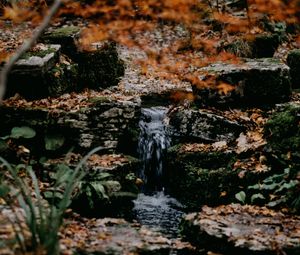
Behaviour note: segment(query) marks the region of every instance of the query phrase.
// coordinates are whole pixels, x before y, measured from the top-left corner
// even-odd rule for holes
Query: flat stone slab
[[[252,206],[248,205],[243,206],[238,204],[232,204],[230,205],[215,207],[215,208],[204,206],[201,212],[186,215],[183,221],[183,233],[187,240],[191,241],[191,243],[197,246],[225,254],[253,254],[257,255],[278,254],[278,253],[292,255],[300,254],[300,217],[288,215],[268,209],[265,207]]]
[[[85,255],[108,254],[165,254],[182,254],[192,254],[194,251],[193,247],[188,243],[183,242],[177,239],[173,240],[167,238],[163,236],[158,232],[154,232],[138,224],[131,224],[121,219],[105,218],[104,219],[92,220],[87,220],[79,222],[78,221],[70,222],[62,235],[63,235],[69,231],[74,231],[74,229],[78,229],[80,235],[80,231],[86,233],[81,239],[79,235],[73,235],[66,238],[61,241],[63,246],[66,248],[71,248],[79,254]]]
[[[58,60],[60,52],[61,46],[57,44],[53,44],[45,45],[40,44],[35,47],[34,50],[27,53],[25,53],[21,59],[16,62],[12,71],[12,74],[19,73],[34,72],[38,71],[43,73],[52,68]]]
[[[193,88],[194,93],[197,97],[197,99],[200,104],[234,106],[248,105],[255,106],[274,104],[288,100],[291,93],[290,75],[288,66],[276,59],[272,58],[263,58],[261,59],[244,59],[242,63],[232,64],[220,63],[216,63],[200,69],[203,74],[199,78],[204,81],[213,77],[217,82],[224,82],[235,86],[234,90],[224,95],[220,94],[218,90],[205,88],[194,85]]]
[[[236,122],[229,120],[224,117],[211,113],[201,110],[186,109],[182,108],[177,109],[169,114],[170,121],[169,122],[169,127],[171,135],[176,139],[180,141],[191,141],[195,142],[204,141],[208,142],[225,141],[229,142],[237,138],[244,128],[243,126]]]
[[[10,97],[18,94],[28,99],[37,99],[52,96],[58,96],[73,89],[75,91],[76,84],[75,77],[77,74],[77,66],[72,63],[68,63],[68,65],[60,63],[60,52],[61,46],[56,44],[39,44],[23,55],[21,59],[16,62],[8,77],[8,83],[6,97]]]

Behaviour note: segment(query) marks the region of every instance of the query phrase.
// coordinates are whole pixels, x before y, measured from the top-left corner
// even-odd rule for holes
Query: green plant
[[[300,188],[299,175],[299,171],[290,168],[286,168],[283,172],[284,173],[274,174],[264,179],[259,183],[247,187],[247,194],[243,191],[236,194],[236,199],[243,203],[247,201],[252,204],[258,203],[267,205],[269,207],[277,207],[288,206],[292,211],[296,212],[300,212],[300,194],[299,192]]]
[[[9,174],[9,178],[1,183],[0,188],[0,196],[11,209],[14,214],[15,218],[11,223],[15,232],[16,240],[22,253],[31,250],[36,254],[41,250],[45,250],[48,255],[59,254],[59,230],[63,223],[63,214],[70,204],[72,198],[72,194],[79,182],[85,174],[82,170],[82,167],[90,156],[96,152],[103,149],[103,147],[97,147],[86,155],[79,163],[73,171],[68,171],[67,176],[61,173],[54,184],[51,191],[53,200],[57,192],[57,191],[63,189],[63,192],[61,197],[57,204],[47,202],[42,198],[37,178],[31,166],[19,165],[14,167],[7,162],[7,161],[0,157],[0,161],[7,169]],[[26,243],[26,238],[24,226],[22,224],[22,219],[16,211],[16,203],[23,209],[25,221],[27,228],[30,232],[30,244]],[[28,182],[19,176],[18,172],[21,168],[26,170],[32,183],[34,194],[34,198],[32,195],[32,191]]]
[[[118,181],[112,180],[112,175],[106,172],[94,172],[88,175],[83,179],[79,182],[77,191],[75,195],[74,199],[82,199],[87,200],[90,209],[94,209],[96,205],[95,201],[99,202],[100,201],[109,202],[112,194],[121,190],[121,185]]]

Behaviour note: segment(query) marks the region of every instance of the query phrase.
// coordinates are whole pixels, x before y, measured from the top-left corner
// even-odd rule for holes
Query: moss
[[[100,97],[94,97],[89,99],[88,102],[93,104],[96,105],[109,102],[112,100],[108,97],[102,96],[98,96]]]
[[[187,208],[191,209],[195,209],[204,204],[213,206],[218,204],[229,203],[234,201],[234,195],[238,190],[238,186],[237,184],[239,180],[238,173],[237,171],[233,171],[230,169],[223,168],[213,169],[208,169],[199,167],[191,166],[186,166],[185,168],[181,168],[171,179],[172,185],[171,193],[177,198],[184,203]]]
[[[57,52],[56,51],[56,49],[54,48],[49,47],[47,50],[37,51],[31,51],[24,53],[21,57],[21,59],[28,59],[33,56],[40,57],[42,58],[49,54]]]
[[[115,44],[111,43],[107,43],[105,46],[100,49],[93,52],[80,52],[77,56],[77,62],[78,60],[80,70],[82,87],[88,87],[94,89],[104,88],[117,85],[119,81],[121,76],[124,75],[124,62],[120,59],[119,59]]]
[[[290,151],[298,151],[300,147],[300,130],[299,126],[300,116],[299,117],[300,110],[300,106],[287,106],[283,111],[275,113],[265,125],[265,134],[267,139],[268,145],[271,149],[275,151],[279,151],[283,153]]]
[[[225,46],[224,49],[229,52],[234,54],[235,55],[239,57],[244,57],[249,58],[247,57],[252,57],[252,48],[248,41],[242,40],[237,40]]]
[[[293,88],[300,88],[300,75],[299,77],[300,69],[300,49],[296,49],[289,52],[287,59],[287,63],[290,68],[290,72],[292,83]]]
[[[79,33],[80,31],[80,27],[74,26],[66,26],[68,27],[63,27],[56,29],[52,31],[47,34],[46,35],[47,38],[51,37],[56,38],[69,37]]]

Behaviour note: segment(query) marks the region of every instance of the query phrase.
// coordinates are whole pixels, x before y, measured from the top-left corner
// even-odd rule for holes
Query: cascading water
[[[170,144],[170,140],[166,132],[164,120],[166,116],[167,109],[163,107],[142,108],[142,116],[139,124],[141,131],[138,147],[139,156],[142,161],[142,165],[138,175],[144,182],[143,193],[141,193],[135,201],[134,212],[138,221],[142,224],[160,231],[170,237],[176,236],[180,220],[183,213],[180,209],[183,206],[175,199],[164,193],[165,176],[164,171],[164,160],[166,151]]]
[[[170,140],[166,133],[165,129],[164,120],[166,112],[166,108],[160,107],[154,107],[150,108],[146,108],[142,109],[142,116],[139,124],[141,131],[138,146],[138,150],[139,156],[142,161],[142,167],[139,173],[139,177],[144,181],[146,189],[152,191],[158,191],[162,190],[163,186],[163,173],[164,155],[166,151],[170,144]]]

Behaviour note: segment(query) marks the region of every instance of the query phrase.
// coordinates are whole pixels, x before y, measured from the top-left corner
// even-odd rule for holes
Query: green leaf
[[[254,185],[248,186],[248,189],[253,189],[260,190],[261,189],[261,185],[260,184],[256,184]]]
[[[251,197],[251,202],[252,204],[255,200],[259,199],[263,200],[266,198],[260,193],[256,193],[258,194],[253,194]]]
[[[26,139],[32,138],[36,135],[36,131],[31,128],[27,126],[24,126],[20,127],[16,127],[12,128],[10,136],[11,138],[15,138],[17,139],[22,137],[23,138],[28,138]]]
[[[274,207],[282,203],[285,203],[286,202],[286,198],[285,197],[281,197],[280,199],[273,201],[269,202],[267,205],[270,207]]]
[[[245,202],[246,197],[246,193],[243,191],[238,192],[240,193],[235,194],[235,198],[239,201],[244,204]]]
[[[62,147],[65,141],[65,137],[63,135],[59,134],[47,134],[44,139],[45,143],[45,146],[46,150],[50,150],[53,151],[58,149]]]
[[[287,183],[285,183],[278,188],[275,192],[275,194],[277,194],[284,190],[285,189],[289,190],[295,188],[298,184],[299,182],[296,180],[291,180]]]
[[[93,188],[97,196],[100,198],[108,199],[109,198],[106,193],[104,186],[98,182],[92,182],[94,183],[90,183],[91,188]]]

